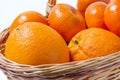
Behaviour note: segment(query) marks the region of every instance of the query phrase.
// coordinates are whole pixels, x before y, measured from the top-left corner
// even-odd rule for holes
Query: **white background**
[[[0,0],[0,32],[4,29],[10,26],[13,21],[17,16],[18,15],[21,13],[25,11],[35,11],[39,12],[44,15],[45,15],[46,5],[48,0]],[[76,6],[77,0],[57,0],[57,3],[66,3],[71,5],[76,8]],[[4,75],[3,75],[1,71],[0,72],[0,80],[7,80]]]
[[[0,32],[7,27],[9,27],[13,21],[17,16],[18,15],[23,12],[26,11],[30,11],[30,10],[34,11],[32,10],[40,12],[41,14],[45,15],[46,5],[48,0],[0,0]],[[76,9],[76,6],[77,0],[57,0],[57,3],[66,3],[71,5],[75,7]]]

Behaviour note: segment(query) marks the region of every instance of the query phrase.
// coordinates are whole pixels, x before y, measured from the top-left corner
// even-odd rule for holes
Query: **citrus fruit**
[[[108,3],[111,1],[109,0],[77,0],[77,8],[80,13],[84,16],[85,11],[88,6],[89,5],[94,2],[98,1],[102,1]]]
[[[99,57],[114,53],[115,52],[120,51],[120,38],[115,34],[107,30],[99,28],[88,28],[90,29],[83,30],[76,34],[72,39],[68,45],[70,52],[71,56],[71,60],[74,61],[84,60],[92,58]]]
[[[50,27],[41,23],[35,22],[27,22],[21,25],[20,25],[13,30],[9,36],[6,42],[5,55],[5,57],[11,60],[21,64],[35,65],[46,64],[62,63],[69,62],[69,51],[67,45],[65,41],[61,36],[60,34]]]
[[[24,12],[20,14],[15,18],[10,27],[10,32],[19,25],[20,25],[26,22],[38,22],[43,23],[47,25],[48,25],[48,21],[47,20],[41,13],[34,11],[27,11],[25,12]]]
[[[106,8],[105,11],[104,15],[105,23],[109,30],[113,32],[119,36],[120,36],[120,0],[111,0],[111,1]]]
[[[85,17],[86,23],[88,28],[93,28],[91,27],[96,28],[94,27],[99,28],[107,29],[107,28],[104,22],[104,11],[107,5],[106,3],[101,1],[96,1],[98,2],[91,3],[87,8],[85,12]]]
[[[65,41],[69,42],[72,37],[78,32],[81,30],[85,29],[86,27],[85,21],[82,15],[73,7],[67,4],[58,4],[54,6],[50,12],[49,16],[48,17],[49,25],[56,30],[62,35],[65,40]]]

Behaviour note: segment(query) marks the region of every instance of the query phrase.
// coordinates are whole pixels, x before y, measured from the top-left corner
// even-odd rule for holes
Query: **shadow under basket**
[[[47,64],[35,66],[19,64],[5,58],[4,56],[5,44],[6,40],[9,35],[9,27],[2,32],[0,34],[0,70],[2,70],[8,78],[8,80],[120,80],[120,51],[106,56],[94,58],[92,59],[81,61],[70,62],[61,64]],[[47,11],[47,16],[49,12],[51,7],[55,5],[56,1],[57,0],[48,0]]]

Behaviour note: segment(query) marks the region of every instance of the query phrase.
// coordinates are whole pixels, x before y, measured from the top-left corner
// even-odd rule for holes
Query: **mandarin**
[[[13,30],[9,36],[6,42],[5,53],[5,57],[11,60],[21,64],[35,65],[46,64],[62,63],[69,62],[69,51],[67,45],[65,41],[60,34],[50,27],[41,23],[35,22],[27,22],[21,25],[20,25]]]
[[[67,42],[69,42],[74,35],[78,32],[86,28],[85,20],[84,19],[82,15],[73,7],[67,4],[58,4],[54,6],[50,12],[50,13],[48,17],[49,25],[60,33],[66,41]]]
[[[108,3],[111,1],[109,0],[77,0],[77,8],[80,13],[84,16],[85,15],[85,11],[88,6],[92,3],[98,1],[102,1]]]
[[[10,27],[10,32],[19,25],[20,25],[26,22],[38,22],[43,23],[47,25],[48,25],[48,19],[47,21],[46,17],[44,17],[41,13],[34,11],[27,11],[25,12],[24,12],[20,14],[15,18]]]
[[[98,2],[91,3],[87,8],[85,12],[85,17],[86,23],[88,28],[93,28],[91,27],[96,28],[94,27],[99,28],[107,29],[107,28],[104,22],[104,11],[107,5],[105,2],[97,1]]]
[[[99,28],[88,28],[90,29],[83,30],[78,33],[73,37],[68,45],[70,51],[71,57],[71,59],[72,61],[76,61],[88,59],[92,58],[99,57],[114,53],[115,52],[120,51],[120,38],[118,36],[111,32],[107,30]]]
[[[113,32],[119,36],[120,36],[120,0],[111,0],[111,1],[106,8],[105,11],[104,15],[105,23],[109,30]]]

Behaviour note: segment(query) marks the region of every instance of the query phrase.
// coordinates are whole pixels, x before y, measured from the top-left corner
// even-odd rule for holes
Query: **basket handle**
[[[52,7],[56,4],[57,0],[48,0],[47,6],[46,9],[46,16],[47,18]]]

